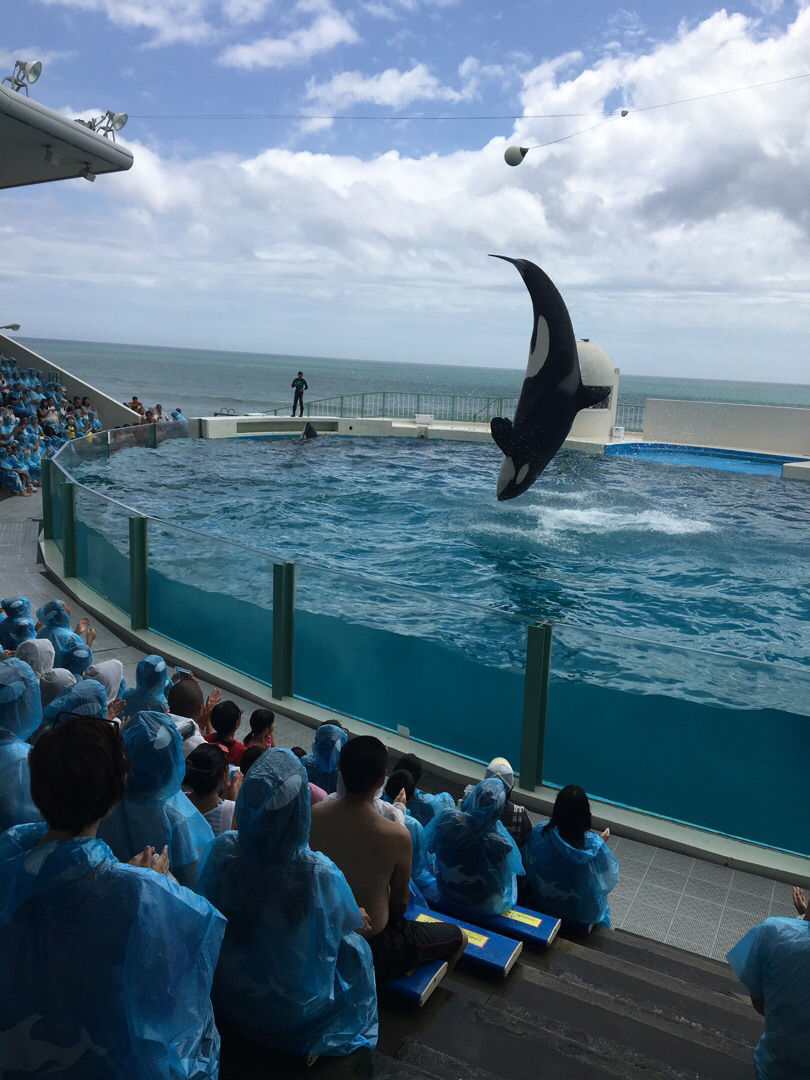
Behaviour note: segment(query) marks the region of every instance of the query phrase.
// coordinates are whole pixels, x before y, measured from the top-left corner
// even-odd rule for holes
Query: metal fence
[[[640,432],[643,430],[644,415],[645,409],[644,405],[630,404],[623,404],[619,403],[616,412],[615,425],[624,427],[627,431]]]

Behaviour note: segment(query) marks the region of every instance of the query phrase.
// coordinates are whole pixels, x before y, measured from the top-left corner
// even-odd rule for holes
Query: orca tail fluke
[[[601,404],[609,399],[612,388],[609,386],[583,386],[580,389],[577,395],[577,405],[579,410],[596,406]]]
[[[512,438],[513,432],[512,423],[508,418],[497,417],[490,420],[490,426],[493,439],[498,447],[505,455],[510,456],[512,448]]]

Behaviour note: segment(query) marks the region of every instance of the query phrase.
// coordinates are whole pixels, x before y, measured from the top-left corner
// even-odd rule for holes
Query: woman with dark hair
[[[550,820],[534,827],[524,847],[524,861],[527,877],[535,903],[545,912],[560,917],[569,929],[582,930],[595,925],[610,926],[608,895],[618,881],[619,874],[618,861],[606,842],[609,835],[609,828],[598,834],[593,831],[589,800],[583,788],[569,784],[558,793]]]
[[[258,708],[252,712],[249,720],[250,730],[244,739],[244,746],[259,746],[263,749],[268,749],[274,746],[273,736],[275,716],[271,710],[264,708]]]
[[[29,757],[31,794],[46,822],[15,826],[0,836],[0,1060],[5,1075],[38,1075],[47,1064],[49,1075],[93,1078],[132,1077],[215,1078],[219,1072],[219,1041],[209,995],[226,921],[210,903],[167,878],[168,860],[147,847],[126,866],[95,836],[99,823],[124,795],[128,763],[119,729],[101,717],[69,717],[41,736]]]
[[[242,780],[242,773],[237,769],[229,780],[229,767],[225,753],[220,746],[206,743],[195,748],[185,760],[185,785],[191,790],[186,793],[191,802],[207,820],[216,836],[233,828],[233,818],[235,802]]]
[[[218,703],[212,708],[210,716],[213,731],[205,737],[207,742],[221,746],[228,764],[238,765],[246,746],[235,738],[236,732],[241,720],[242,712],[233,700],[226,700]]]

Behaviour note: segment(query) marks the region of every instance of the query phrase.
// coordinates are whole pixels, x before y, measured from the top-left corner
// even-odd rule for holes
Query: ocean
[[[292,402],[290,383],[300,369],[310,385],[306,401],[359,392],[393,391],[517,397],[521,389],[522,369],[369,361],[344,358],[294,356],[30,338],[20,338],[21,343],[117,400],[128,401],[135,392],[146,405],[161,403],[166,411],[179,406],[187,416],[210,415],[223,408],[241,412],[265,411]],[[643,404],[648,397],[810,407],[810,385],[798,385],[621,374],[619,402],[623,404]]]

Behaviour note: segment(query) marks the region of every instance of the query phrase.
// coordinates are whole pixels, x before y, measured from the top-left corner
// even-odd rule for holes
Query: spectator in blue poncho
[[[123,697],[124,701],[124,716],[132,716],[142,711],[169,711],[165,691],[171,685],[165,660],[157,654],[151,654],[141,659],[136,668],[136,685],[125,690]]]
[[[83,679],[65,687],[43,710],[43,717],[46,727],[51,727],[59,721],[60,716],[71,714],[93,716],[103,718],[107,716],[108,701],[104,688],[98,681],[91,679]]]
[[[96,634],[89,626],[89,621],[86,617],[79,621],[76,633],[71,628],[69,610],[60,600],[53,600],[37,609],[36,616],[41,625],[36,636],[52,641],[55,652],[54,667],[71,669],[76,676],[82,672],[73,670],[85,660],[84,668],[94,662],[89,647]],[[87,642],[83,641],[79,634],[87,632]]]
[[[465,799],[460,810],[448,810],[432,821],[425,830],[424,838],[427,849],[435,854],[437,887],[440,902],[473,914],[500,914],[513,906],[517,897],[516,877],[524,872],[520,853],[514,841],[499,820],[506,798],[505,789],[500,779],[490,778],[480,782]]]
[[[586,793],[577,785],[568,785],[558,793],[550,820],[534,827],[524,847],[524,859],[527,878],[535,903],[542,911],[560,918],[570,930],[584,930],[593,925],[610,926],[608,894],[618,882],[619,870],[617,858],[607,845],[608,829],[599,834],[593,831],[590,806]]]
[[[130,767],[124,798],[100,825],[98,834],[122,861],[127,861],[149,844],[159,849],[167,844],[172,873],[181,884],[193,885],[196,877],[197,862],[215,836],[210,826],[181,790],[185,769],[180,733],[166,714],[145,710],[127,721],[122,730]]]
[[[426,826],[436,817],[448,809],[453,809],[455,805],[453,798],[448,792],[432,794],[421,791],[417,786],[421,778],[422,772],[422,764],[416,755],[410,753],[401,756],[394,765],[393,771],[406,770],[412,775],[414,782],[413,794],[409,796],[406,804],[408,811],[421,825]]]
[[[12,649],[16,647],[11,643],[12,622],[16,619],[30,617],[31,610],[29,601],[23,597],[16,596],[7,598],[0,601],[0,606],[5,616],[0,622],[0,649]]]
[[[166,859],[141,851],[135,865],[122,865],[95,834],[98,823],[123,794],[127,763],[120,734],[110,723],[94,718],[71,719],[43,735],[31,754],[31,789],[47,823],[20,825],[0,836],[0,1069],[4,1076],[47,1076],[89,1080],[212,1079],[218,1075],[219,1045],[209,994],[225,921],[207,901],[165,877]]]
[[[377,1036],[376,989],[369,944],[356,932],[365,925],[363,916],[341,871],[325,855],[309,850],[310,802],[306,774],[295,755],[285,749],[269,749],[249,768],[236,801],[237,831],[218,836],[201,866],[197,888],[228,918],[228,925],[212,992],[218,1013],[250,1038],[295,1055],[344,1055],[362,1046],[374,1047]]]
[[[21,617],[12,619],[8,628],[7,637],[9,641],[8,649],[14,651],[23,643],[36,637],[36,632],[34,623],[30,617]]]
[[[436,886],[433,858],[425,847],[424,829],[420,822],[406,809],[403,823],[411,836],[412,849],[411,881],[421,893],[420,902],[427,899],[434,894]],[[393,806],[398,796],[404,793],[406,807],[414,795],[415,783],[412,775],[407,769],[400,769],[392,772],[387,780],[382,798]]]
[[[26,741],[40,725],[42,718],[39,681],[29,665],[15,658],[0,661],[0,832],[14,825],[42,820],[40,815],[30,796],[28,759],[31,748]]]
[[[338,761],[341,750],[348,740],[348,733],[337,724],[325,723],[317,729],[312,746],[312,751],[300,760],[306,771],[309,781],[330,794],[336,792],[338,777]]]
[[[757,1080],[796,1080],[810,1076],[810,920],[806,898],[800,889],[794,888],[794,902],[802,918],[771,917],[751,929],[727,954],[727,960],[750,994],[753,1006],[765,1018],[765,1030],[753,1052]]]

